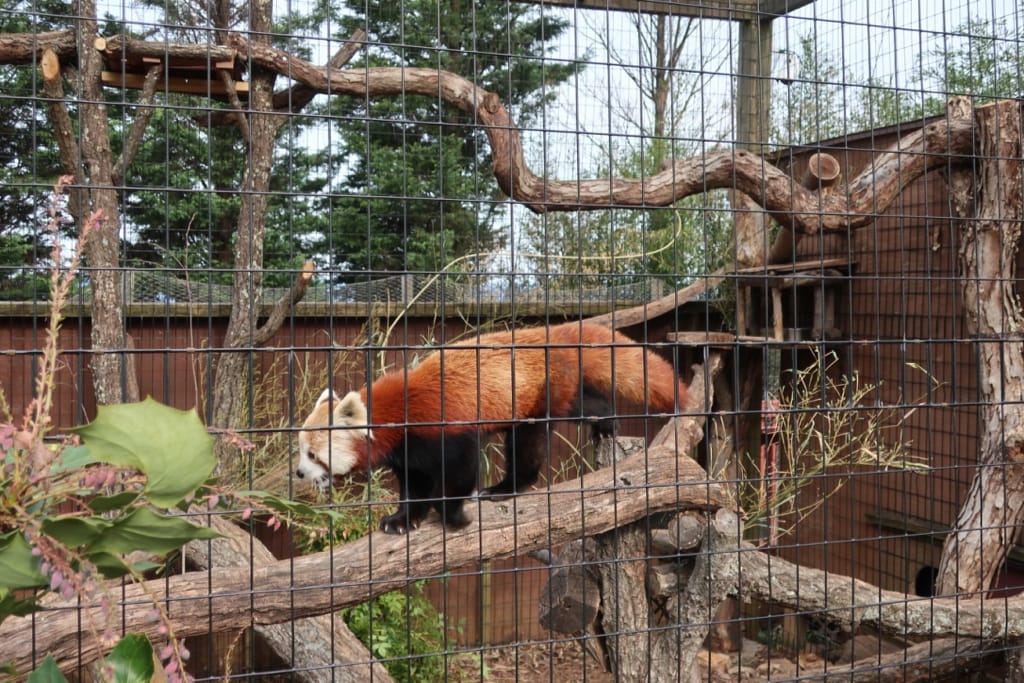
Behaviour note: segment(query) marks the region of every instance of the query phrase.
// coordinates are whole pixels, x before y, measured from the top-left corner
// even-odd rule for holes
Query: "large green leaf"
[[[40,666],[27,677],[27,683],[67,683],[67,679],[59,669],[52,655],[47,655]]]
[[[154,655],[151,644],[146,637],[140,634],[128,634],[123,636],[106,660],[112,670],[112,676],[107,680],[117,683],[147,683],[152,680],[154,673]]]
[[[144,402],[99,407],[97,418],[91,423],[76,430],[83,438],[90,454],[98,460],[112,464],[136,468],[147,476],[147,498],[157,506],[172,507],[188,495],[204,482],[214,469],[213,440],[194,411],[180,411],[147,398]]]
[[[42,524],[42,529],[44,533],[70,548],[77,548],[91,545],[107,529],[112,526],[111,522],[99,517],[68,516],[45,519]]]
[[[101,535],[91,548],[93,552],[120,554],[129,553],[137,550],[155,554],[162,555],[179,548],[192,539],[209,539],[220,536],[211,529],[194,525],[182,517],[162,515],[148,508],[137,508],[127,515],[119,519]]]
[[[86,501],[86,503],[91,510],[96,513],[102,513],[125,509],[138,498],[138,492],[134,491],[123,491],[123,492],[107,496],[96,496]]]
[[[38,587],[46,585],[47,579],[39,570],[39,560],[32,555],[31,548],[27,542],[18,530],[13,530],[0,536],[0,588],[13,589]]]
[[[64,448],[50,466],[50,474],[53,475],[65,472],[78,470],[88,465],[95,464],[97,461],[84,446],[69,446]]]

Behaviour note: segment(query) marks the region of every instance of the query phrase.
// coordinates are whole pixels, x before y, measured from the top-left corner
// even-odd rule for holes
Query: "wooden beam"
[[[633,12],[703,19],[712,19],[738,21],[755,19],[759,18],[759,13],[757,0],[713,0],[709,2],[700,0],[680,1],[656,0],[517,0],[517,1],[548,6],[561,6],[578,9]]]
[[[516,0],[518,2],[604,11],[624,11],[702,19],[712,19],[738,21],[763,20],[779,17],[812,3],[815,0]]]
[[[770,16],[774,17],[783,16],[812,3],[815,0],[761,0],[757,3],[759,11],[764,18]]]
[[[157,86],[158,90],[162,91],[215,96],[226,96],[227,92],[223,82],[219,80],[208,80],[205,76],[199,77],[175,77],[161,78]],[[102,82],[104,86],[133,89],[142,89],[145,79],[145,73],[102,71]],[[243,81],[235,81],[235,89],[239,96],[248,96],[249,84]]]

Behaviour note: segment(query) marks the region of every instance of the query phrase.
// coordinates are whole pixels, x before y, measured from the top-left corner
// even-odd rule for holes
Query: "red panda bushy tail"
[[[668,413],[675,412],[685,397],[685,385],[679,380],[672,364],[627,336],[600,325],[587,324],[580,326],[567,325],[563,329],[583,345],[583,384],[587,389],[610,398],[614,397],[615,401],[638,411]]]

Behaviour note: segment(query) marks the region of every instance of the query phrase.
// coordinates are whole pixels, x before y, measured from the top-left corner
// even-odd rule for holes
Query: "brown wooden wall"
[[[800,260],[836,256],[851,260],[851,277],[838,296],[837,318],[841,338],[826,346],[841,355],[844,372],[857,372],[862,382],[878,386],[878,400],[913,412],[906,420],[904,438],[911,444],[910,452],[931,467],[927,474],[885,473],[862,468],[848,474],[846,485],[783,541],[785,555],[800,562],[861,578],[887,589],[914,592],[915,577],[925,566],[937,567],[945,528],[952,524],[973,477],[977,454],[978,424],[975,349],[964,328],[957,278],[957,240],[944,173],[934,172],[911,183],[892,206],[873,223],[850,233],[806,238],[797,246]],[[880,151],[914,128],[906,127],[848,140],[830,151],[841,161],[845,178],[856,177]],[[800,177],[806,157],[815,149],[793,157],[795,176]],[[804,492],[806,502],[820,495],[821,487]]]

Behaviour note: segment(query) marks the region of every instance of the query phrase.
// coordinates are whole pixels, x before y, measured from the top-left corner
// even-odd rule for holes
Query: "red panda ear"
[[[315,404],[314,409],[327,400],[330,399],[334,401],[338,401],[338,396],[332,389],[328,388],[323,391],[317,400]]]
[[[347,425],[363,425],[367,424],[367,411],[359,393],[355,391],[350,391],[338,404],[334,412],[334,419],[336,424]]]

